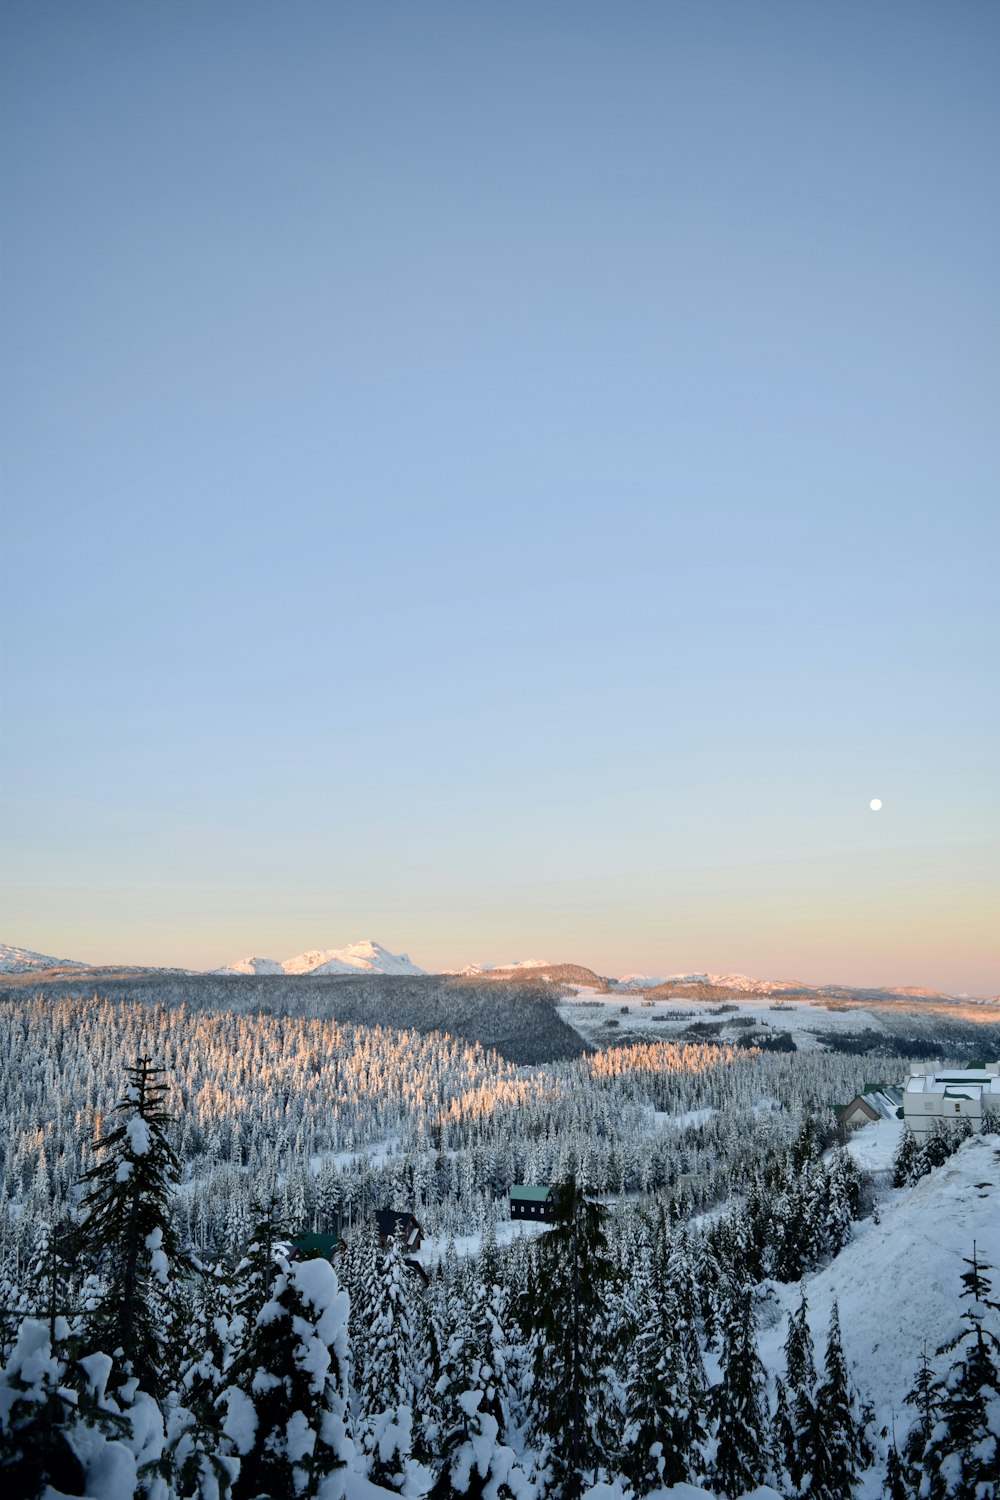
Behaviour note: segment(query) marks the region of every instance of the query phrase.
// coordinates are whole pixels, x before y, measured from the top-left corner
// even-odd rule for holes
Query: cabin
[[[864,1091],[844,1106],[834,1106],[838,1122],[845,1129],[854,1129],[881,1119],[897,1119],[901,1117],[903,1090],[894,1086],[888,1086],[883,1083],[866,1084]]]
[[[903,1101],[904,1120],[918,1141],[923,1141],[938,1125],[967,1119],[976,1133],[982,1132],[984,1119],[988,1113],[1000,1115],[1000,1061],[945,1069],[936,1064],[911,1064]]]
[[[419,1251],[422,1241],[422,1227],[411,1211],[386,1209],[375,1212],[376,1229],[380,1246],[384,1247],[390,1238],[395,1239],[405,1251],[411,1254]]]
[[[525,1219],[537,1222],[551,1222],[555,1215],[555,1202],[551,1186],[517,1184],[510,1187],[510,1216],[512,1220]]]

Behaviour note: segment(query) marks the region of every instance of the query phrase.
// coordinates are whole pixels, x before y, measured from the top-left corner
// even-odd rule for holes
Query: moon
[[[878,798],[872,798],[869,803],[869,807],[871,811],[876,812],[880,811],[882,807],[882,801]]]

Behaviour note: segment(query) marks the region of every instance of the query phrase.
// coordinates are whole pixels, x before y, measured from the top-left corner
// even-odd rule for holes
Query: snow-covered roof
[[[545,1185],[529,1185],[517,1184],[510,1187],[510,1198],[515,1201],[538,1202],[544,1202],[548,1200],[552,1189]]]
[[[980,1098],[987,1093],[1000,1099],[1000,1065],[991,1063],[975,1068],[936,1070],[932,1067],[919,1071],[912,1069],[906,1087],[907,1094],[934,1094],[953,1097]]]

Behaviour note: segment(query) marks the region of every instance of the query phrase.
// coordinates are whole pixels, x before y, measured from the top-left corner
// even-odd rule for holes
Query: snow
[[[226,1404],[226,1413],[222,1426],[223,1433],[232,1441],[238,1454],[245,1454],[251,1451],[255,1439],[257,1427],[257,1414],[253,1401],[241,1390],[236,1387],[229,1387],[223,1394],[221,1399]]]
[[[286,1440],[289,1460],[294,1463],[311,1456],[315,1448],[317,1434],[304,1413],[296,1410],[286,1424]]]
[[[342,1353],[348,1313],[348,1295],[339,1286],[336,1273],[329,1262],[320,1257],[295,1263],[290,1269],[289,1275],[304,1301],[312,1310],[315,1316],[315,1333],[325,1346],[335,1348],[336,1352]]]
[[[803,1286],[808,1300],[810,1326],[817,1349],[823,1348],[834,1300],[839,1304],[844,1349],[850,1372],[863,1397],[872,1398],[876,1407],[876,1429],[908,1426],[909,1411],[903,1404],[925,1342],[931,1353],[961,1329],[960,1278],[975,1241],[980,1252],[996,1267],[1000,1242],[1000,1138],[974,1135],[944,1164],[908,1188],[888,1191],[880,1204],[880,1224],[868,1218],[856,1226],[856,1237],[830,1264],[798,1285],[770,1284],[786,1314],[796,1309]],[[903,1128],[896,1122],[882,1122],[864,1128],[850,1147],[857,1154],[871,1139],[873,1160],[885,1161],[891,1134]],[[761,1334],[761,1357],[772,1370],[782,1371],[786,1321],[781,1319]],[[995,1291],[999,1277],[991,1273]]]
[[[898,1120],[880,1120],[851,1131],[846,1144],[847,1149],[861,1168],[871,1173],[875,1173],[891,1169],[895,1153],[905,1126]]]
[[[649,1040],[674,1040],[697,1020],[718,1023],[722,1028],[710,1038],[721,1043],[747,1039],[746,1020],[751,1020],[759,1033],[789,1034],[800,1052],[825,1048],[821,1033],[835,1032],[854,1035],[865,1030],[885,1030],[877,1010],[853,1004],[846,1006],[819,993],[796,1000],[774,993],[742,994],[735,991],[721,1014],[718,999],[701,1001],[688,995],[648,998],[644,990],[606,992],[582,985],[558,1004],[559,1016],[589,1043],[606,1046],[622,1041]],[[1000,1019],[995,1007],[983,1005],[981,1019],[986,1024]]]
[[[282,962],[270,958],[255,956],[249,956],[240,959],[229,965],[209,971],[213,974],[222,975],[257,975],[261,974],[270,975],[279,975],[285,972]]]
[[[73,1432],[73,1447],[86,1472],[85,1500],[134,1500],[137,1481],[137,1458],[123,1442],[109,1441],[98,1428],[80,1425]]]
[[[245,957],[209,972],[214,975],[307,975],[316,977],[365,973],[408,975],[423,975],[426,971],[415,965],[406,953],[395,954],[371,938],[339,949],[308,950],[283,961],[257,956]]]
[[[44,1379],[55,1380],[60,1372],[58,1362],[52,1356],[47,1322],[26,1317],[21,1323],[14,1349],[6,1368],[7,1377],[19,1376],[26,1385],[37,1385]],[[3,1404],[0,1409],[5,1418],[18,1393],[7,1386],[0,1388]]]
[[[81,961],[44,955],[29,950],[25,950],[0,942],[0,973],[13,974],[53,968],[84,968],[88,966]]]
[[[151,1142],[151,1132],[148,1123],[140,1116],[136,1115],[127,1124],[125,1132],[129,1140],[132,1156],[143,1156],[149,1153]]]
[[[110,1356],[102,1352],[98,1352],[81,1358],[78,1362],[84,1370],[89,1382],[92,1394],[100,1405],[104,1401],[107,1382],[113,1367],[113,1361]]]
[[[145,1239],[146,1248],[151,1251],[150,1262],[151,1272],[161,1284],[166,1284],[168,1279],[169,1265],[167,1257],[162,1248],[163,1228],[157,1227]]]
[[[485,973],[499,973],[552,967],[551,961],[540,959],[526,959],[500,964],[492,964],[470,963],[457,970],[443,972],[453,972],[465,976],[472,976]]]

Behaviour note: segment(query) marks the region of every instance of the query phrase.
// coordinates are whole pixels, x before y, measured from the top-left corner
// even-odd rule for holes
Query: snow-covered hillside
[[[44,955],[28,950],[21,949],[5,943],[0,943],[0,973],[19,973],[52,968],[76,967],[83,968],[88,966],[81,961]]]
[[[397,954],[393,953],[374,940],[368,939],[339,949],[309,950],[283,962],[280,967],[287,974],[306,974],[318,976],[364,972],[393,975],[420,975],[426,972],[411,961],[407,953]]]
[[[237,975],[279,975],[285,972],[281,962],[270,958],[255,956],[249,956],[210,972],[222,975],[228,974]]]
[[[645,989],[666,986],[689,990],[700,987],[737,992],[741,994],[775,998],[804,995],[818,998],[866,1000],[907,998],[937,1000],[958,998],[939,991],[914,986],[880,987],[862,987],[831,984],[818,985],[796,980],[780,980],[760,979],[741,973],[716,974],[707,972],[695,972],[658,976],[627,974],[618,977],[617,985],[625,989]]]
[[[493,964],[470,963],[458,970],[445,972],[454,972],[468,976],[490,973],[502,973],[520,970],[545,968],[552,967],[548,960],[529,959],[527,960],[517,960],[509,963]]]
[[[1000,1137],[972,1136],[951,1158],[910,1187],[887,1191],[880,1205],[879,1223],[868,1217],[857,1225],[855,1239],[829,1264],[799,1285],[772,1284],[775,1298],[787,1314],[797,1306],[801,1289],[806,1293],[815,1346],[821,1349],[834,1301],[839,1305],[845,1355],[858,1388],[875,1406],[878,1427],[905,1433],[913,1414],[904,1404],[925,1344],[930,1355],[958,1334],[965,1305],[960,1299],[963,1258],[971,1257],[975,1241],[978,1256],[995,1267],[991,1277],[995,1296],[1000,1278]],[[860,1129],[851,1148],[869,1170],[888,1166],[903,1126],[897,1122],[883,1122]],[[766,1365],[780,1372],[787,1321],[783,1318],[761,1335],[761,1353]]]
[[[837,1000],[819,993],[801,995],[732,993],[721,1004],[718,992],[707,992],[704,1000],[690,993],[674,995],[660,989],[600,990],[592,986],[572,985],[557,1007],[559,1016],[591,1045],[604,1046],[643,1041],[691,1041],[711,1034],[719,1041],[740,1042],[808,1051],[847,1046],[850,1038],[886,1036],[908,1039],[899,1055],[903,1056],[917,1034],[944,1056],[960,1045],[956,1028],[970,1024],[984,1028],[982,1045],[992,1057],[1000,1021],[1000,1005],[994,1002],[914,1001],[910,1004],[873,999],[866,1002]],[[892,1063],[887,1060],[879,1066],[892,1077]]]

